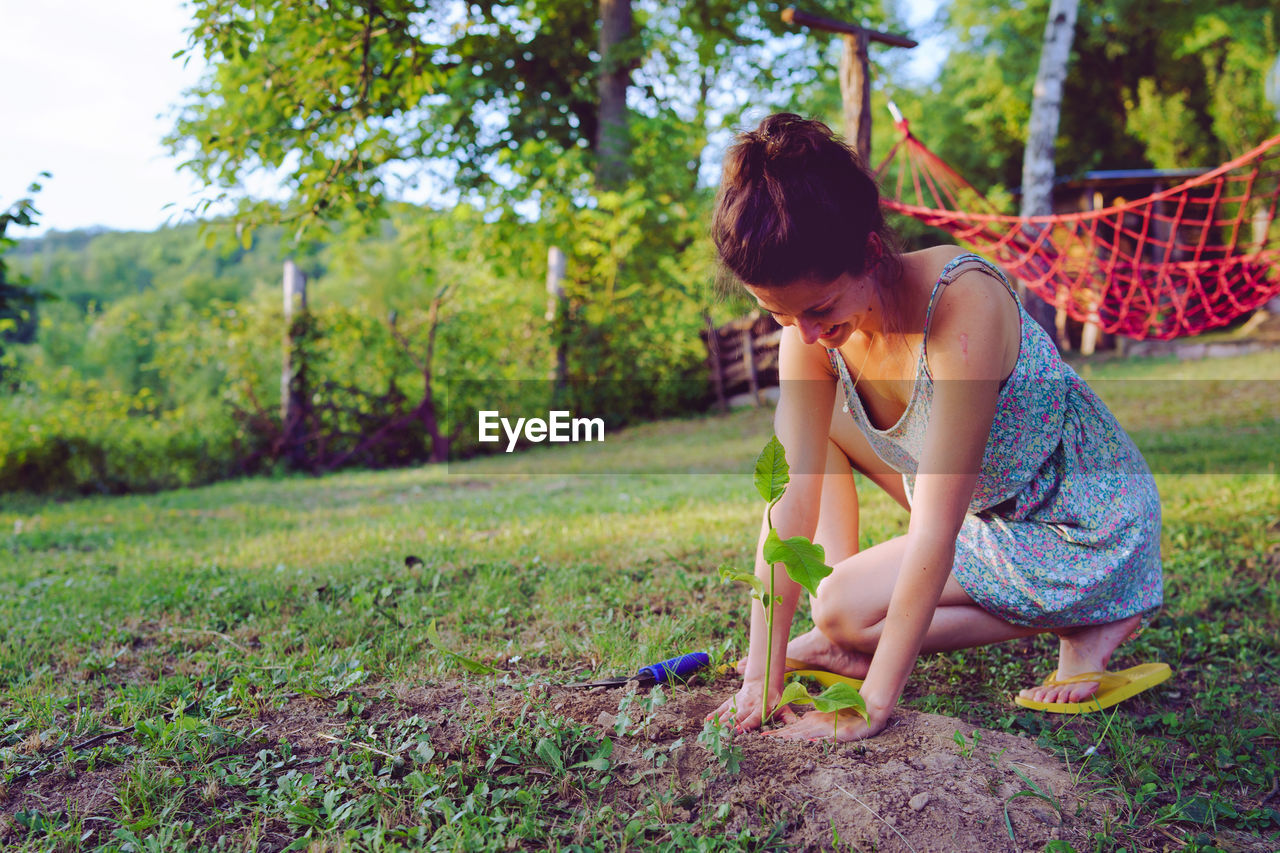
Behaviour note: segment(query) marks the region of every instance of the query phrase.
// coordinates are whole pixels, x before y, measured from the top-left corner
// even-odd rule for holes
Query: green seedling
[[[953,740],[958,744],[960,756],[966,759],[970,758],[981,739],[981,732],[975,729],[972,733],[972,743],[968,742],[963,734],[957,729],[953,735]]]
[[[851,709],[865,721],[869,722],[865,701],[858,691],[850,685],[840,682],[831,685],[816,696],[810,695],[804,685],[795,680],[787,684],[778,701],[779,706],[794,702],[813,705],[817,711],[825,713],[834,713],[833,726],[833,741],[838,738],[839,711],[847,709]]]
[[[738,774],[743,753],[741,748],[735,745],[726,727],[721,725],[717,718],[705,720],[701,731],[697,738],[697,742],[712,752],[722,767],[730,774]]]
[[[768,530],[762,554],[770,566],[782,562],[789,577],[815,597],[819,583],[834,570],[825,563],[824,548],[800,535],[782,540],[772,523],[771,510],[782,497],[789,482],[789,468],[781,442],[773,435],[755,462],[754,483],[759,494],[768,504],[766,515]],[[793,682],[786,687],[773,709],[768,707],[768,689],[771,682],[772,660],[772,641],[766,647],[765,677],[762,701],[762,724],[768,721],[776,709],[792,701],[811,703],[822,712],[835,711],[838,724],[838,710],[851,707],[866,720],[865,702],[857,692],[845,684],[833,685],[817,697],[812,697],[803,685]],[[719,571],[722,579],[746,583],[752,589],[752,597],[761,602],[765,615],[767,636],[773,638],[774,608],[779,596],[775,595],[774,573],[770,572],[768,590],[762,580],[753,574],[722,565]]]

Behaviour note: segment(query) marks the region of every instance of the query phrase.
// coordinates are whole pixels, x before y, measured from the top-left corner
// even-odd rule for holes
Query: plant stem
[[[768,705],[768,695],[771,683],[772,655],[775,596],[775,586],[776,568],[771,562],[768,566],[769,578],[768,604],[765,608],[765,616],[767,640],[766,649],[765,680],[762,695],[762,716],[761,727],[765,725],[771,715]],[[767,527],[770,531],[774,531],[771,514],[774,506],[782,498],[780,496],[768,504],[766,512]]]

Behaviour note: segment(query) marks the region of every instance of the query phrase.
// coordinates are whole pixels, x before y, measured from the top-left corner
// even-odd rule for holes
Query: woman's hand
[[[869,721],[852,712],[841,713],[837,723],[835,713],[824,713],[812,710],[802,716],[796,715],[788,705],[782,705],[771,718],[784,724],[781,728],[763,731],[762,735],[787,740],[829,740],[834,735],[838,742],[858,740],[872,737],[884,731],[891,713],[871,711]],[[707,715],[706,720],[716,719],[723,725],[733,727],[736,732],[752,731],[761,727],[760,699],[762,691],[760,681],[747,681],[735,696],[727,700],[714,711]],[[775,691],[770,699],[771,707],[779,694]]]
[[[802,740],[811,741],[830,740],[834,734],[836,742],[844,742],[870,738],[880,733],[887,726],[888,714],[878,721],[874,715],[869,722],[853,712],[841,713],[837,722],[837,714],[833,712],[823,713],[815,710],[798,717],[792,714],[792,721],[783,728],[762,732],[764,736],[787,740]]]
[[[760,728],[762,717],[761,711],[762,681],[744,680],[742,688],[714,711],[707,715],[706,720],[717,719],[721,725],[730,726],[739,733]],[[795,723],[799,718],[791,711],[789,706],[784,705],[774,713],[772,719],[781,721],[785,724]],[[780,692],[772,691],[769,704],[773,707]]]

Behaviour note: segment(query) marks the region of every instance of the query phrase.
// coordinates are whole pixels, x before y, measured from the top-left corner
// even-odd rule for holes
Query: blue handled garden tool
[[[572,688],[611,687],[633,684],[643,687],[686,679],[696,671],[708,665],[710,659],[707,653],[697,652],[686,654],[641,668],[636,674],[628,677],[608,678],[565,685]]]

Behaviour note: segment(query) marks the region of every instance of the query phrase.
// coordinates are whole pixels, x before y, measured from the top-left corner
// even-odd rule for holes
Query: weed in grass
[[[620,736],[629,737],[638,735],[651,723],[656,709],[666,704],[667,698],[662,685],[654,685],[646,696],[641,698],[634,689],[627,689],[620,698],[613,726],[615,733]],[[632,710],[639,710],[643,715],[638,723],[632,717]]]
[[[972,757],[973,752],[981,741],[981,732],[975,728],[971,734],[971,740],[968,740],[959,729],[954,732],[953,738],[959,748],[959,753],[963,759],[968,759]]]
[[[1009,811],[1009,805],[1015,799],[1026,797],[1033,797],[1046,803],[1053,808],[1058,817],[1059,823],[1061,823],[1063,812],[1062,804],[1052,791],[1046,791],[1017,767],[1012,767],[1015,773],[1027,787],[1013,794],[1005,800],[1003,811],[1004,823],[1011,841],[1017,841]]]
[[[732,732],[715,717],[704,721],[702,729],[697,738],[697,742],[709,750],[723,769],[731,775],[736,775],[739,771],[743,753],[741,747],[734,744]]]

